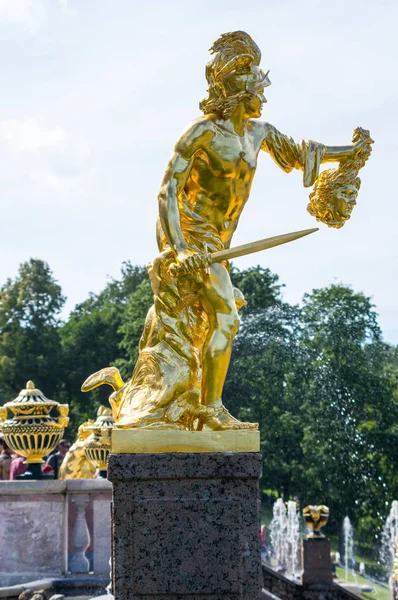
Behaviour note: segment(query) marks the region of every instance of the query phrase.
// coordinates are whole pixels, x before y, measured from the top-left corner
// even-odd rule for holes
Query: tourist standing
[[[266,536],[267,530],[265,525],[263,524],[261,527],[261,532],[260,536],[261,542],[261,556],[262,562],[270,563],[269,562],[269,555]]]
[[[62,439],[59,443],[58,447],[58,451],[54,454],[50,455],[47,460],[45,468],[43,470],[45,469],[45,472],[52,471],[54,475],[54,479],[58,479],[58,475],[61,464],[71,445],[70,441],[66,439]]]
[[[0,438],[0,480],[9,480],[10,476],[10,467],[12,459],[12,451],[8,446],[3,438]]]
[[[25,462],[26,458],[20,455],[16,455],[16,457],[12,460],[10,468],[10,480],[16,480],[17,476],[21,475],[25,473],[27,469],[27,465]]]

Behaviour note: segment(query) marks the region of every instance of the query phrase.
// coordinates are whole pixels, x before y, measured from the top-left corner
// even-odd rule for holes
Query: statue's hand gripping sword
[[[290,242],[313,233],[319,230],[319,228],[313,228],[280,235],[237,246],[236,247],[210,253],[205,253],[208,267],[216,263],[246,255],[267,249]],[[183,266],[173,262],[170,267],[170,273],[174,276],[184,272]]]

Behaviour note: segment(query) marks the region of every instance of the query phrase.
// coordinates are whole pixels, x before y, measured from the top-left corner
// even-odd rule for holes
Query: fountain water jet
[[[273,512],[273,518],[270,526],[272,546],[276,563],[277,569],[283,571],[286,576],[290,578],[296,578],[300,570],[299,559],[299,544],[300,540],[299,523],[299,517],[296,502],[290,500],[286,505],[281,497],[274,503]]]
[[[353,547],[354,543],[353,536],[353,528],[350,520],[348,516],[344,517],[343,528],[344,552],[345,576],[345,580],[348,581],[348,567],[349,563],[353,558]]]
[[[385,522],[381,536],[381,543],[380,558],[381,562],[388,570],[390,572],[392,571],[394,556],[394,546],[398,533],[398,500],[393,500],[391,507],[390,512]]]
[[[382,532],[381,538],[380,561],[385,568],[387,573],[390,575],[389,580],[389,584],[391,592],[391,597],[394,599],[398,598],[398,560],[397,556],[398,548],[398,501],[394,500],[391,506],[390,512],[385,522]]]

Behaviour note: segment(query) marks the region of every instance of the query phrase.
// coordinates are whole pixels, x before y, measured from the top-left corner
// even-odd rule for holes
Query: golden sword
[[[290,242],[313,233],[319,230],[319,228],[312,228],[275,236],[259,240],[227,249],[210,253],[206,252],[206,256],[208,265],[224,261],[257,252]],[[182,266],[174,263],[169,267],[173,276],[184,270]]]

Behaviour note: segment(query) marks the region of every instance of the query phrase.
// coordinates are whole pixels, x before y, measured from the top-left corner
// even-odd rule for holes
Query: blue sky
[[[267,89],[263,118],[296,139],[307,138],[334,145],[350,143],[353,129],[359,125],[370,130],[375,142],[373,156],[361,173],[362,187],[351,220],[340,230],[330,230],[324,225],[315,236],[235,262],[241,269],[259,263],[275,271],[286,286],[283,296],[290,302],[299,302],[305,292],[335,282],[349,284],[373,298],[386,341],[398,343],[397,232],[398,210],[395,191],[397,147],[397,41],[398,3],[390,1],[350,0],[327,3],[316,1],[210,1],[60,0],[0,0],[0,73],[2,88],[0,107],[0,284],[17,273],[18,265],[32,256],[48,261],[68,298],[67,311],[91,292],[101,291],[108,276],[117,277],[123,259],[146,265],[156,253],[155,234],[158,189],[177,136],[191,120],[199,116],[198,102],[205,94],[204,67],[209,58],[208,48],[221,33],[242,28],[252,35],[263,52],[262,69],[270,69],[271,87]],[[301,172],[286,174],[265,153],[260,158],[252,192],[233,242],[237,244],[317,225],[306,210],[309,190],[303,188]]]

